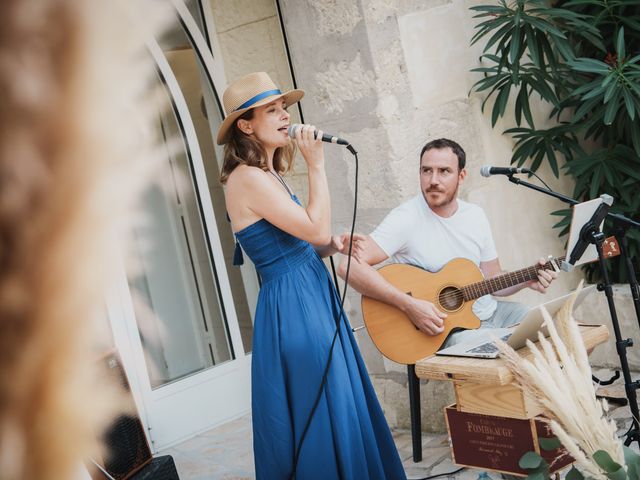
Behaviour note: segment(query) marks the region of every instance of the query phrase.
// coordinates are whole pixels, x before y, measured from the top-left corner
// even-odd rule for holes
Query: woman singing
[[[329,274],[320,257],[348,250],[348,235],[332,237],[330,203],[320,131],[314,140],[314,127],[305,125],[295,131],[295,141],[307,165],[309,200],[304,208],[280,175],[291,170],[294,148],[287,132],[290,122],[288,107],[301,99],[305,92],[296,89],[282,94],[266,73],[252,73],[233,82],[222,95],[226,116],[218,132],[217,143],[226,145],[221,180],[226,186],[226,203],[233,230],[241,247],[254,263],[262,281],[255,317],[252,366],[252,407],[255,468],[257,479],[336,479],[405,479],[405,475],[393,440]],[[337,323],[339,330],[326,380],[299,452],[298,447],[321,385]]]

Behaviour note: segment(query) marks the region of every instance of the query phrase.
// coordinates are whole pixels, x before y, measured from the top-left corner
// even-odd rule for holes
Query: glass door
[[[175,27],[162,38],[149,40],[149,49],[157,64],[158,105],[157,128],[167,152],[159,180],[143,193],[141,224],[135,228],[132,265],[127,265],[130,275],[119,293],[121,323],[112,319],[115,339],[130,377],[138,392],[137,396],[154,452],[201,432],[250,411],[250,359],[253,311],[258,288],[256,272],[249,263],[241,270],[231,266],[234,242],[227,218],[222,188],[218,183],[221,152],[212,138],[222,120],[217,94],[222,88],[222,65],[215,62],[194,19],[181,0],[174,0],[177,13]]]

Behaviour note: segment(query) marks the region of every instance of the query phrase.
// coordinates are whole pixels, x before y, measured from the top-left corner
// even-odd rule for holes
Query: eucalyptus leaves
[[[640,455],[629,448],[623,445],[624,452],[624,456],[626,468],[613,460],[609,454],[603,450],[596,451],[593,455],[593,460],[603,471],[601,478],[616,480],[635,480],[640,479]],[[529,475],[526,478],[530,480],[545,480],[550,478],[549,471],[549,465],[541,456],[534,452],[529,452],[521,458],[519,463],[520,467],[528,471]],[[582,480],[595,478],[583,475],[575,466],[566,473],[565,480]],[[541,442],[541,447],[551,450],[556,448],[560,444],[557,441],[551,442],[546,446]],[[549,442],[550,439],[543,439]]]

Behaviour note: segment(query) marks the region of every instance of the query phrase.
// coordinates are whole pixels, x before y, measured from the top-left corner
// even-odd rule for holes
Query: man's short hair
[[[433,149],[441,149],[450,148],[455,155],[457,156],[458,160],[458,166],[460,171],[465,167],[466,163],[466,156],[465,152],[461,146],[457,142],[444,138],[440,138],[429,142],[424,146],[419,157],[421,162],[422,157],[426,151]]]

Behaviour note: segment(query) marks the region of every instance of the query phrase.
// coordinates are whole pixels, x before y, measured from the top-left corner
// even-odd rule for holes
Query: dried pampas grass
[[[528,347],[533,353],[533,361],[525,360],[505,343],[498,341],[498,345],[509,369],[515,376],[523,391],[527,392],[542,408],[554,433],[576,461],[576,466],[586,477],[607,480],[606,474],[593,459],[593,454],[600,449],[608,452],[612,459],[620,465],[625,464],[622,446],[616,435],[616,424],[605,416],[608,409],[607,402],[596,398],[588,356],[577,324],[572,315],[573,306],[577,294],[582,286],[582,282],[573,296],[558,312],[555,324],[546,310],[543,311],[549,332],[550,342],[539,333],[539,347],[529,340]]]
[[[102,376],[96,372],[98,352],[92,350],[95,318],[104,308],[105,293],[114,279],[124,251],[122,242],[136,197],[149,177],[149,167],[154,158],[152,126],[156,111],[145,98],[154,70],[141,35],[159,33],[170,17],[163,2],[80,0],[5,0],[0,3],[0,92],[0,259],[2,266],[0,273],[0,477],[5,480],[73,479],[81,462],[97,452],[97,436],[117,407],[115,390],[99,384]],[[145,21],[134,26],[135,18]]]

